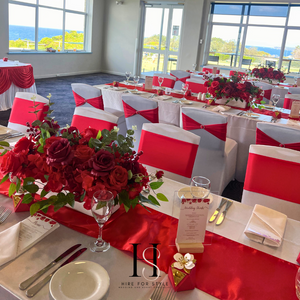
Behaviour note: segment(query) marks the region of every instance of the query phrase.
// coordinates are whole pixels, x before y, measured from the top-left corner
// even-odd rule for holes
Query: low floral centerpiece
[[[44,121],[35,120],[28,129],[29,135],[20,139],[12,150],[6,150],[2,153],[0,171],[3,176],[2,183],[10,178],[14,178],[9,186],[9,196],[23,190],[23,203],[31,204],[30,209],[31,216],[40,210],[46,213],[49,207],[53,206],[56,211],[67,204],[74,206],[75,201],[84,202],[83,207],[90,210],[93,194],[99,190],[108,190],[112,192],[115,198],[115,204],[124,205],[126,212],[140,203],[143,207],[145,203],[159,205],[158,199],[162,201],[169,201],[163,194],[154,192],[156,197],[149,194],[147,198],[140,194],[144,188],[156,190],[163,184],[162,180],[163,172],[159,170],[151,179],[146,169],[139,161],[142,151],[138,153],[132,151],[134,130],[128,130],[126,138],[118,133],[118,127],[110,131],[104,129],[100,131],[92,128],[88,128],[79,133],[76,127],[69,127],[61,130],[59,126],[50,116],[46,116]],[[50,101],[51,94],[49,97],[49,105],[53,105]],[[53,112],[49,109],[48,113]],[[154,181],[155,177],[158,181]]]
[[[285,77],[284,73],[278,69],[278,70],[275,69],[271,67],[260,67],[252,69],[251,74],[252,75],[256,78],[267,80],[271,83],[274,81],[280,82],[284,82],[286,78]]]

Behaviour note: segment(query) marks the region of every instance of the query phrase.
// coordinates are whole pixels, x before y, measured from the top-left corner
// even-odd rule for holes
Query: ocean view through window
[[[91,25],[92,0],[59,0],[9,0],[9,51],[35,52],[64,52],[91,51]]]
[[[234,3],[227,3],[211,3],[211,7],[208,22],[208,27],[203,64],[206,64],[209,56],[219,56],[219,65],[228,67],[247,68],[252,69],[259,66],[266,66],[271,64],[276,69],[280,68],[285,73],[300,73],[300,23],[299,19],[300,5],[292,4],[288,3],[284,4]],[[251,61],[251,65],[242,65],[246,61]]]

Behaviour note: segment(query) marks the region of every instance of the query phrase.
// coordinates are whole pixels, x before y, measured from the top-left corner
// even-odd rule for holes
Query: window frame
[[[263,3],[237,2],[227,1],[221,2],[211,1],[209,9],[209,13],[207,21],[208,26],[207,27],[206,41],[205,46],[203,60],[203,65],[207,65],[212,35],[212,30],[214,25],[223,26],[228,26],[239,27],[240,29],[244,28],[243,33],[242,39],[240,40],[241,50],[239,54],[239,61],[237,65],[229,66],[229,68],[241,68],[241,65],[244,54],[248,28],[251,27],[263,27],[283,29],[283,35],[282,39],[281,44],[280,54],[278,58],[278,68],[281,69],[282,65],[288,32],[290,30],[299,30],[300,34],[300,26],[290,26],[288,25],[291,7],[300,7],[300,4],[291,4],[290,2],[282,3]],[[258,5],[267,6],[287,6],[287,14],[285,18],[285,25],[275,25],[253,24],[249,24],[249,18],[251,15],[251,6],[260,6]],[[240,23],[235,23],[213,22],[213,5],[242,5],[243,7],[242,12],[239,16],[241,17]],[[248,12],[243,13],[246,9],[248,5]],[[235,60],[238,58],[235,56]],[[228,68],[227,66],[223,67]],[[245,20],[245,22],[242,21]]]
[[[75,11],[76,10],[65,9],[67,0],[63,0],[63,7],[61,8],[54,7],[41,4],[39,4],[39,0],[36,0],[36,4],[29,3],[23,2],[16,0],[9,0],[8,3],[11,4],[29,7],[33,7],[35,10],[35,49],[30,50],[30,49],[9,49],[9,53],[13,54],[14,53],[53,53],[55,52],[48,52],[45,50],[38,50],[38,34],[39,26],[38,28],[39,20],[39,8],[43,8],[55,10],[64,12],[63,13],[62,40],[62,46],[60,52],[56,51],[55,53],[60,54],[71,53],[91,53],[92,22],[93,0],[86,0],[85,12]],[[83,50],[78,49],[74,50],[65,50],[65,31],[66,17],[66,13],[70,13],[80,15],[84,15],[85,19],[84,24],[84,40],[83,44],[84,48]]]

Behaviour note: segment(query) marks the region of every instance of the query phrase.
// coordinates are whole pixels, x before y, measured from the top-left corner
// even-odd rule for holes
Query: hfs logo
[[[154,244],[149,244],[153,246],[152,247],[148,247],[142,252],[143,259],[139,259],[137,256],[137,252],[138,246],[141,243],[133,243],[133,275],[129,277],[140,277],[137,272],[137,261],[139,260],[143,260],[153,266],[153,275],[148,277],[155,277],[153,280],[146,278],[145,274],[145,268],[142,269],[142,274],[145,279],[149,281],[155,281],[159,276],[160,278],[160,271],[157,265],[157,260],[160,256],[160,252],[157,248],[158,244],[152,243]],[[153,263],[146,259],[145,254],[149,249],[153,249],[153,258],[151,259]]]

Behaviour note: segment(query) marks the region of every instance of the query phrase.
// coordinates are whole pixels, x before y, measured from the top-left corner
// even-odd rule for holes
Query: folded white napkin
[[[266,245],[275,247],[279,247],[281,244],[285,229],[287,218],[284,214],[269,208],[256,204],[254,208],[251,216],[244,232],[247,237],[252,240]]]
[[[231,109],[231,107],[222,105],[219,105],[214,107],[210,110],[216,112],[220,112],[229,111],[227,110]]]
[[[54,230],[59,227],[59,224],[53,220],[44,216],[40,214],[37,214],[24,220],[1,232],[0,233],[0,266],[12,260],[27,250],[43,238]]]
[[[162,96],[158,96],[153,99],[159,100],[163,100],[161,101],[167,100],[173,98],[171,96],[163,95]]]

